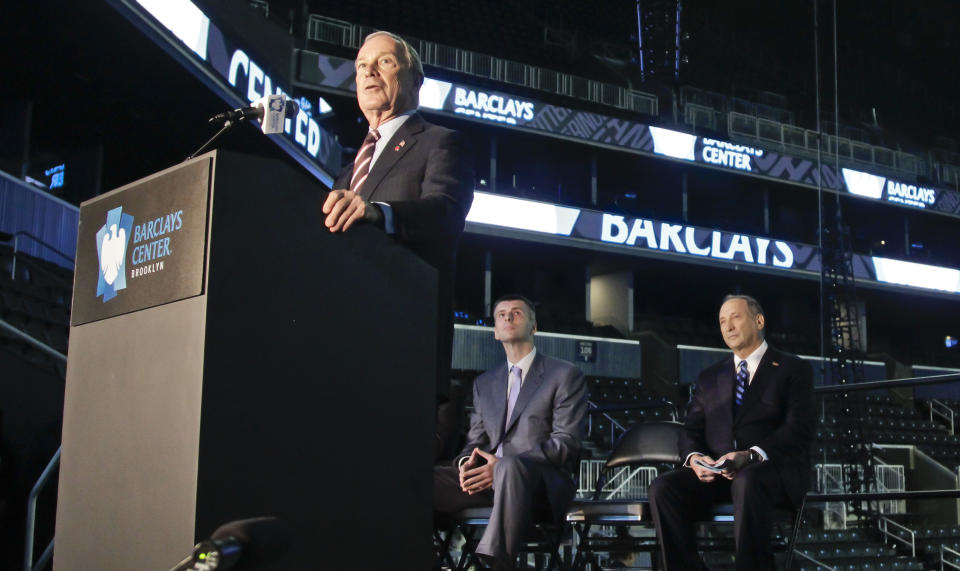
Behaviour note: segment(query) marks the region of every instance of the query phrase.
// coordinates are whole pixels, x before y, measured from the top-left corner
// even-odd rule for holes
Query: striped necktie
[[[739,365],[736,377],[735,408],[736,411],[742,404],[744,393],[749,375],[749,373],[746,360],[742,360]]]
[[[354,168],[349,190],[359,192],[369,173],[371,161],[373,157],[376,143],[379,139],[380,135],[377,130],[373,129],[368,132],[357,154],[354,164]]]

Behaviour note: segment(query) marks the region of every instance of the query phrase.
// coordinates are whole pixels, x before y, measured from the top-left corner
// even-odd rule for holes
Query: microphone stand
[[[218,140],[221,136],[232,128],[243,119],[242,118],[237,121],[226,120],[223,127],[198,149],[193,153],[187,157],[184,161],[190,160],[208,150],[216,140]]]

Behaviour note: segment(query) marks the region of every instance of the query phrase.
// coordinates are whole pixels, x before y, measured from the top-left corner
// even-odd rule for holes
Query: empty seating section
[[[644,315],[637,318],[637,330],[642,331],[653,331],[665,341],[675,344],[695,345],[709,347],[722,347],[722,339],[716,327],[687,317],[675,316]]]
[[[384,29],[406,36],[509,60],[626,86],[629,82],[600,64],[584,50],[570,50],[571,42],[586,46],[601,43],[618,46],[614,50],[628,52],[630,48],[629,32],[614,37],[607,32],[599,36],[565,35],[564,21],[583,22],[579,12],[588,9],[575,2],[566,7],[539,7],[530,2],[509,2],[498,4],[471,2],[458,2],[455,9],[442,0],[426,0],[414,3],[394,4],[363,0],[329,3],[313,8],[317,15],[375,29]],[[629,27],[632,5],[621,3],[624,17],[610,16],[622,27]],[[599,11],[590,9],[590,14],[595,17]]]
[[[68,342],[72,273],[58,266],[20,254],[17,255],[16,280],[11,276],[13,256],[9,249],[0,247],[0,319],[62,354],[66,354]],[[49,355],[15,334],[0,328],[0,348],[50,370],[62,378],[65,373],[64,363],[57,359],[52,359]]]
[[[588,378],[588,388],[592,405],[589,412],[588,427],[588,437],[592,444],[603,450],[609,450],[623,431],[638,422],[676,420],[677,416],[676,408],[670,401],[645,391],[640,380],[632,379],[606,378]]]
[[[913,445],[950,469],[955,470],[960,463],[960,437],[950,433],[943,425],[925,418],[917,410],[897,404],[891,397],[884,395],[868,395],[860,405],[853,402],[847,404],[836,398],[822,399],[820,404],[823,417],[817,432],[816,458],[820,461],[840,460],[846,452],[845,445],[851,438],[859,438],[861,433],[867,442],[879,444]],[[862,410],[862,416],[857,416],[857,410]]]
[[[802,531],[797,540],[797,552],[803,555],[797,557],[796,561],[802,571],[811,571],[824,568],[814,563],[811,559],[840,571],[920,570],[924,569],[922,562],[912,557],[898,553],[894,547],[886,546],[873,530],[855,529],[845,530],[816,530]]]
[[[917,557],[921,559],[928,568],[941,568],[941,547],[954,552],[960,552],[960,527],[955,526],[943,527],[923,527],[915,530],[916,536]],[[955,565],[960,567],[960,557],[947,551],[945,559]]]

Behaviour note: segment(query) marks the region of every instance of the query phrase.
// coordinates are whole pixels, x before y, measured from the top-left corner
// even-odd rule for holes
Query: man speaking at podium
[[[448,382],[453,332],[452,321],[453,282],[456,249],[473,197],[474,179],[471,156],[460,133],[426,122],[417,111],[424,75],[419,55],[406,41],[388,32],[374,32],[366,38],[356,57],[356,87],[358,104],[370,127],[353,163],[344,168],[322,205],[325,226],[332,232],[345,232],[358,223],[374,224],[395,237],[438,270],[438,394],[445,395]]]

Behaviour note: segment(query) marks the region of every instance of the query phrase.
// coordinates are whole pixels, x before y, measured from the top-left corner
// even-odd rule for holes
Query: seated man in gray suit
[[[477,553],[485,557],[495,569],[512,569],[523,537],[536,510],[550,513],[559,523],[575,495],[574,473],[578,462],[587,406],[587,392],[582,373],[573,364],[540,354],[534,346],[536,319],[532,303],[518,294],[500,298],[495,305],[495,338],[503,344],[507,362],[483,373],[475,380],[473,388],[473,412],[465,447],[455,458],[452,466],[436,466],[434,474],[434,505],[438,513],[454,513],[466,507],[493,506],[489,524],[477,547]]]

